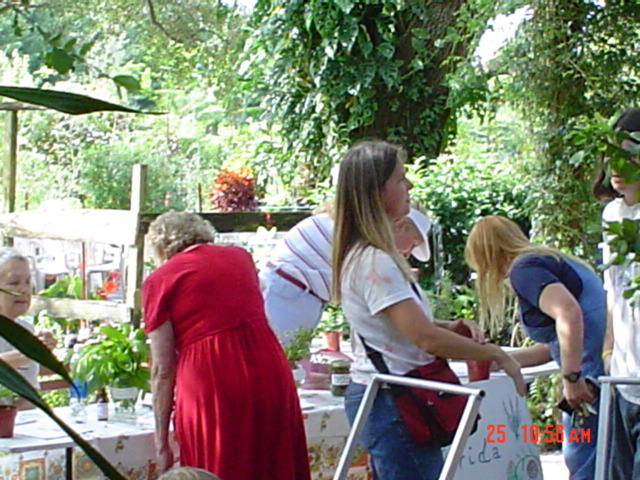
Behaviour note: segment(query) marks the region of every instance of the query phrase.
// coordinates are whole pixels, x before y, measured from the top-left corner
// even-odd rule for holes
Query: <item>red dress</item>
[[[144,282],[143,293],[145,328],[148,334],[169,319],[172,323],[178,355],[175,392],[174,428],[180,449],[180,465],[203,468],[227,480],[305,480],[310,478],[308,457],[303,419],[292,373],[281,347],[267,322],[254,263],[249,253],[239,247],[202,244],[177,254],[151,274]]]

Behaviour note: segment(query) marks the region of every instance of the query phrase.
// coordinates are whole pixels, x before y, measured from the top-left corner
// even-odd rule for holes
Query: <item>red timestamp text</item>
[[[561,443],[565,441],[572,443],[591,443],[591,428],[580,428],[576,427],[566,430],[562,424],[548,424],[543,428],[537,425],[533,424],[531,425],[521,425],[522,437],[524,443],[537,443],[541,442],[552,443]],[[502,424],[491,424],[487,426],[487,435],[486,439],[487,443],[503,443],[507,440],[506,425]]]

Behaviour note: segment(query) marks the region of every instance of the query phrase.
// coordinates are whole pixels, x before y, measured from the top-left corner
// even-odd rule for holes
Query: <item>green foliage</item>
[[[555,2],[538,0],[528,3],[533,12],[521,25],[516,36],[492,65],[500,81],[495,83],[503,98],[520,109],[528,123],[536,146],[536,157],[528,164],[530,198],[528,202],[536,232],[549,244],[568,249],[587,258],[593,258],[600,234],[599,208],[590,194],[589,182],[596,163],[595,156],[580,154],[588,150],[603,129],[603,119],[637,102],[637,89],[640,79],[638,51],[628,47],[637,43],[640,38],[640,12],[635,2],[609,2],[560,0]]]
[[[257,2],[254,23],[257,29],[249,44],[250,64],[244,71],[247,79],[246,102],[252,105],[259,103],[267,110],[271,121],[280,125],[284,144],[282,171],[286,182],[295,176],[308,179],[309,185],[325,179],[348,142],[365,137],[385,138],[405,144],[415,155],[425,155],[430,158],[438,154],[453,129],[454,121],[447,78],[466,59],[495,7],[495,2],[477,1],[424,2],[417,0],[402,2],[386,0],[376,2],[323,0],[318,2],[264,0]],[[465,90],[468,85],[460,83],[459,90]]]
[[[149,348],[143,328],[133,329],[130,324],[121,324],[116,326],[106,325],[99,328],[99,335],[83,344],[79,358],[72,364],[72,374],[74,378],[88,382],[89,390],[93,392],[98,388],[108,386],[134,386],[146,391],[149,391],[149,369],[146,363],[149,359]]]
[[[451,279],[451,275],[445,271],[437,291],[426,290],[429,299],[433,314],[435,318],[444,320],[461,318],[474,319],[476,315],[478,301],[474,290],[464,285],[454,285]]]
[[[320,332],[341,331],[348,331],[349,325],[342,312],[342,306],[331,303],[327,303],[325,307],[317,327],[316,331]]]
[[[150,113],[157,114],[160,112],[144,112],[90,97],[73,93],[24,87],[14,87],[0,86],[0,96],[12,98],[19,101],[38,105],[65,113],[74,115],[78,115],[92,113],[100,111],[114,111],[128,113]],[[126,82],[121,77],[120,82]]]
[[[315,330],[301,327],[292,332],[291,334],[287,339],[287,344],[283,346],[283,349],[286,357],[293,369],[297,368],[297,362],[302,359],[308,357],[310,354],[309,348],[312,340],[315,336]]]
[[[18,397],[11,389],[7,388],[0,384],[0,406],[10,406],[14,405],[18,398]]]
[[[560,423],[560,414],[557,405],[561,397],[562,382],[560,374],[537,375],[529,386],[527,400],[527,404],[532,419],[532,423],[539,427],[540,432],[544,432],[547,425],[556,425]],[[556,448],[561,446],[555,442],[547,442],[543,434],[539,445],[548,448]]]
[[[474,123],[477,128],[465,131],[465,143],[458,145],[450,155],[442,155],[427,167],[413,166],[407,169],[408,176],[414,185],[411,195],[421,201],[442,229],[444,252],[444,268],[451,273],[453,284],[465,284],[469,272],[464,259],[464,246],[471,227],[480,217],[490,214],[502,214],[525,226],[528,222],[524,207],[528,192],[526,187],[524,175],[518,170],[516,157],[520,148],[517,143],[512,146],[513,154],[507,149],[498,154],[499,146],[517,138],[517,133],[510,129],[508,124],[503,123],[503,131],[490,131]]]
[[[51,390],[46,392],[42,392],[41,396],[46,403],[53,408],[61,406],[69,406],[69,389],[57,389],[55,390]]]

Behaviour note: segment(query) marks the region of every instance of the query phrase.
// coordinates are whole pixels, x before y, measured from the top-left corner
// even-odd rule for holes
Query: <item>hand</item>
[[[454,321],[452,329],[454,331],[463,331],[467,330],[470,334],[470,338],[479,343],[483,344],[486,342],[483,331],[478,324],[474,321],[470,319],[459,318]]]
[[[584,379],[585,378],[579,378],[577,382],[573,383],[569,382],[565,379],[563,379],[564,395],[571,408],[578,409],[584,401],[591,402],[596,399],[593,393],[592,393]]]
[[[57,345],[57,341],[51,332],[47,331],[42,331],[37,333],[36,332],[36,337],[50,350],[54,349]]]
[[[495,347],[500,350],[501,354],[499,358],[496,361],[499,367],[503,369],[512,379],[515,385],[517,393],[521,396],[525,397],[527,389],[526,385],[522,376],[520,364],[509,354],[503,351],[499,347]]]
[[[157,456],[158,458],[156,468],[157,473],[161,474],[168,470],[172,468],[175,462],[173,452],[170,446],[167,445],[166,447],[161,449],[157,451]]]

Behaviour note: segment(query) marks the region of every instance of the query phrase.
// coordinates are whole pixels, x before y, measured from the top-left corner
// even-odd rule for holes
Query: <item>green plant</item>
[[[537,425],[542,433],[547,425],[558,424],[560,419],[559,411],[556,406],[560,399],[560,395],[562,384],[560,374],[538,375],[530,385],[527,400],[527,405],[531,415],[532,423]],[[551,449],[555,449],[560,446],[555,442],[546,442],[546,437],[542,436],[539,445]]]
[[[297,368],[297,362],[310,355],[309,347],[312,340],[315,336],[315,330],[301,327],[294,331],[288,339],[289,341],[283,348],[286,357],[289,363],[292,368]]]
[[[0,406],[10,406],[14,405],[17,399],[17,395],[12,391],[4,386],[0,385]]]
[[[83,345],[78,358],[72,364],[72,376],[77,379],[88,382],[88,389],[92,392],[102,386],[134,386],[148,392],[149,368],[146,364],[149,357],[149,348],[143,328],[133,329],[130,324],[121,324],[116,326],[106,325],[99,328],[99,335],[91,339]]]
[[[343,332],[349,329],[349,325],[343,314],[340,306],[329,302],[325,307],[317,327],[317,332],[343,331]]]

